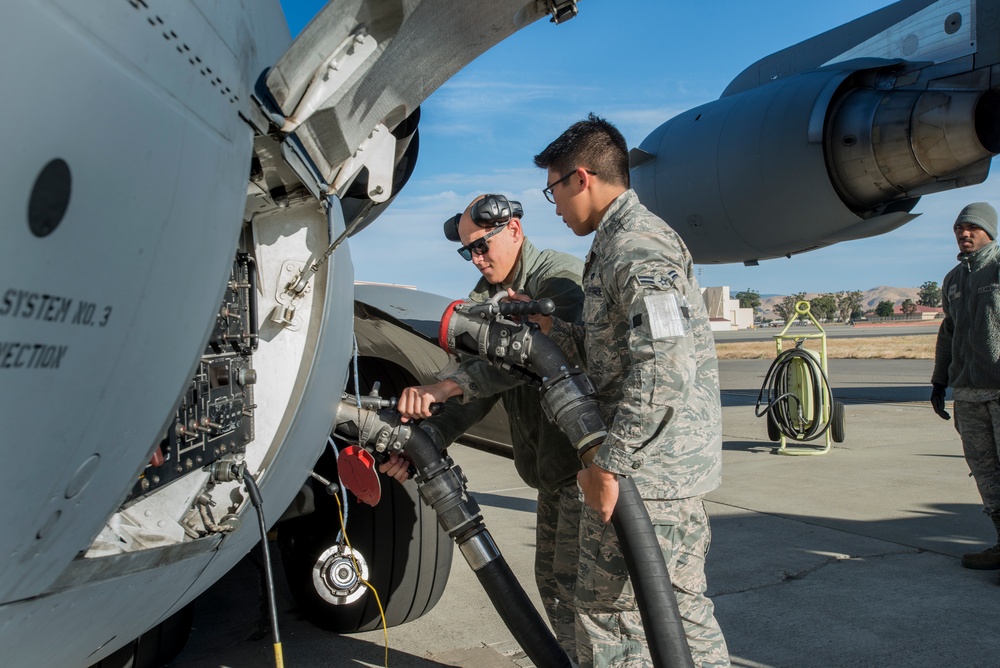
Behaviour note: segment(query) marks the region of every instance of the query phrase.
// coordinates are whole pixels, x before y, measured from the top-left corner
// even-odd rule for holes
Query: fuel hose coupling
[[[338,407],[335,432],[343,438],[354,441],[367,448],[381,447],[390,452],[403,451],[410,457],[417,470],[416,483],[421,500],[437,513],[439,524],[456,543],[512,635],[534,664],[540,668],[569,668],[573,665],[516,579],[485,526],[478,503],[467,493],[467,480],[458,466],[440,452],[428,434],[422,429],[401,422],[401,416],[391,408],[383,407],[377,398],[370,397],[359,400],[345,397]]]
[[[395,402],[368,397],[363,398],[363,405],[359,409],[353,396],[345,395],[338,407],[335,432],[343,438],[372,451],[383,453],[405,452],[413,462],[417,472],[416,479],[418,492],[423,502],[435,511],[440,525],[456,543],[473,569],[477,570],[499,556],[499,552],[484,526],[480,508],[475,500],[466,493],[467,480],[459,467],[449,457],[442,455],[428,435],[420,428],[401,421],[401,416],[391,408],[381,406],[381,401],[388,405]]]
[[[439,333],[439,345],[451,355],[477,357],[539,388],[544,413],[563,430],[581,458],[587,461],[594,455],[591,451],[606,438],[607,428],[599,412],[595,388],[583,370],[570,365],[560,348],[531,323],[514,321],[513,317],[535,314],[550,315],[554,310],[554,303],[548,299],[529,302],[501,302],[494,300],[486,302],[456,301],[449,305],[442,318]]]

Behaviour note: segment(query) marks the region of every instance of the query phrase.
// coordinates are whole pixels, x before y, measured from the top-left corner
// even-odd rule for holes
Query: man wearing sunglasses
[[[632,476],[660,541],[695,666],[730,666],[727,647],[706,591],[704,567],[711,535],[702,497],[719,485],[721,478],[721,409],[717,359],[707,314],[694,273],[691,255],[677,233],[643,206],[630,188],[628,150],[624,137],[612,124],[592,114],[572,126],[534,158],[536,166],[547,170],[546,197],[556,205],[556,213],[578,237],[595,233],[584,271],[585,300],[582,326],[553,317],[531,316],[567,354],[578,352],[597,391],[601,412],[608,425],[608,437],[598,448],[590,466],[577,474],[586,501],[580,520],[580,575],[576,589],[578,661],[581,668],[652,665],[639,612],[617,535],[609,522],[618,500],[618,475]]]
[[[424,420],[420,425],[442,449],[486,416],[498,400],[502,402],[509,418],[515,466],[524,482],[537,490],[535,580],[548,617],[559,642],[575,662],[575,625],[573,603],[579,541],[577,530],[582,503],[575,480],[580,464],[577,454],[562,431],[545,417],[537,390],[479,360],[469,360],[439,373],[440,381],[432,385],[409,387],[401,392],[396,410],[407,417]],[[521,205],[501,195],[490,194],[477,197],[462,214],[456,214],[445,223],[445,237],[462,244],[457,252],[482,274],[468,298],[480,303],[510,290],[553,299],[556,315],[569,322],[579,323],[583,299],[581,284],[582,261],[567,254],[550,250],[539,250],[525,237],[521,222]],[[401,480],[406,480],[406,461],[394,456],[379,469]],[[445,403],[440,414],[431,417],[430,406],[434,403]]]

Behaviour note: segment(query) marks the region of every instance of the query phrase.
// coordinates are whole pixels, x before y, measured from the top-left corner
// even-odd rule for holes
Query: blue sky
[[[471,264],[463,261],[442,234],[442,222],[482,192],[501,192],[523,203],[525,231],[537,246],[562,250],[583,258],[593,237],[575,238],[541,194],[546,174],[533,166],[532,157],[571,124],[593,110],[616,124],[632,148],[673,115],[715,99],[738,73],[760,58],[891,3],[877,0],[841,0],[837,3],[795,0],[670,0],[580,0],[580,15],[559,27],[542,20],[518,32],[476,60],[430,96],[421,109],[419,158],[413,177],[388,210],[375,223],[351,241],[356,279],[409,285],[454,298],[462,298],[480,275]],[[751,288],[763,294],[865,290],[878,286],[917,287],[927,280],[939,281],[954,264],[957,251],[950,224],[967,202],[985,200],[1000,208],[995,168],[985,184],[922,198],[914,211],[924,215],[894,232],[869,239],[847,242],[787,259],[763,261],[757,268],[738,265],[698,265],[701,285],[729,285],[733,292]],[[281,0],[293,35],[302,29],[324,3],[316,0]]]

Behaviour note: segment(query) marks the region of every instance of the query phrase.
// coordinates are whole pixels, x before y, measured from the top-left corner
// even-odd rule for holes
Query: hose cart
[[[828,379],[826,332],[810,311],[810,302],[802,300],[795,303],[795,312],[798,316],[809,319],[819,332],[789,335],[788,331],[798,318],[792,318],[775,338],[777,356],[768,371],[758,396],[755,412],[757,417],[766,416],[768,438],[781,444],[772,452],[787,455],[816,455],[828,453],[833,442],[842,443],[846,436],[845,413],[843,403],[834,400]],[[789,441],[805,443],[818,439],[825,435],[825,445],[790,446]],[[820,352],[806,348],[804,344],[807,340],[819,340]],[[794,342],[794,346],[783,350],[784,341]]]

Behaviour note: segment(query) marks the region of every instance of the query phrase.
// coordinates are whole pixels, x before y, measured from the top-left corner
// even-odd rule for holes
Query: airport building
[[[741,308],[738,300],[730,298],[730,286],[722,286],[718,287],[701,287],[702,294],[709,316],[712,331],[728,331],[752,328],[754,323],[754,310],[750,308]]]

